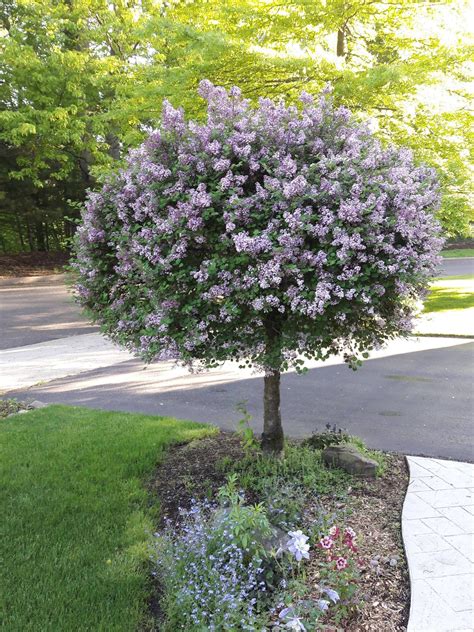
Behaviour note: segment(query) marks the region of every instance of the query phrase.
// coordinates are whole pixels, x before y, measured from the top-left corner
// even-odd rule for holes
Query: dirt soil
[[[401,535],[401,511],[408,481],[408,472],[404,456],[386,454],[387,466],[386,474],[373,481],[356,482],[349,492],[345,507],[347,522],[357,533],[360,558],[364,560],[359,587],[363,602],[348,622],[342,627],[327,626],[326,631],[363,632],[401,632],[407,629],[410,593],[407,567]],[[243,455],[238,435],[222,432],[216,436],[171,448],[164,463],[158,467],[148,484],[149,491],[160,499],[160,528],[166,519],[178,522],[179,508],[189,508],[192,498],[215,499],[218,488],[225,483],[225,473],[217,466],[225,456],[233,461],[240,459]],[[340,512],[340,499],[324,498],[323,506],[329,513]],[[149,605],[155,616],[159,615],[158,594]],[[311,578],[311,562],[307,573]]]
[[[35,276],[51,274],[57,274],[63,272],[64,266],[68,264],[69,256],[67,252],[34,252],[32,253],[22,253],[11,255],[0,255],[0,276]]]

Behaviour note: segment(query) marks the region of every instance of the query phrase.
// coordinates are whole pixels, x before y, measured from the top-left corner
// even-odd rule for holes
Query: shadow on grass
[[[433,288],[426,299],[424,306],[424,313],[440,312],[440,311],[465,309],[474,307],[474,293],[465,290],[453,288]]]

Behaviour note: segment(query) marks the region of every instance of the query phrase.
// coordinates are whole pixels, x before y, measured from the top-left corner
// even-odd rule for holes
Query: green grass
[[[455,249],[445,250],[441,253],[444,258],[455,258],[474,257],[474,249],[470,248],[464,248],[462,249]]]
[[[157,505],[151,503],[143,483],[171,443],[187,441],[214,433],[213,427],[168,418],[58,406],[51,407],[0,420],[0,578],[0,628],[12,631],[135,631],[145,615],[149,587],[145,563]]]
[[[456,276],[439,279],[434,282],[431,286],[430,291],[424,303],[424,313],[430,313],[443,311],[464,309],[474,307],[474,278],[469,275],[464,276]]]

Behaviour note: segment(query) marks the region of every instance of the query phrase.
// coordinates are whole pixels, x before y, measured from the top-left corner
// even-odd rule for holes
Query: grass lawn
[[[1,562],[0,627],[10,631],[135,631],[145,615],[148,594],[147,575],[142,566],[148,557],[148,540],[157,506],[151,506],[143,484],[163,455],[168,445],[210,435],[216,432],[212,427],[168,418],[58,406],[53,406],[0,420],[0,558]]]
[[[444,258],[455,258],[474,257],[474,249],[470,248],[465,248],[463,249],[457,249],[445,250],[441,253]]]
[[[474,307],[474,278],[470,275],[464,276],[456,276],[439,279],[433,282],[424,304],[424,313],[440,312],[441,311],[466,309]]]

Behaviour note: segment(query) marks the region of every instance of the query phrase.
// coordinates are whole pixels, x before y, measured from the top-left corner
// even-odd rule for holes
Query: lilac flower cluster
[[[112,338],[138,352],[146,360],[175,357],[185,362],[211,366],[228,359],[247,359],[257,367],[285,369],[300,362],[301,358],[323,358],[343,351],[348,358],[410,331],[414,306],[436,268],[441,241],[433,212],[438,204],[438,188],[433,170],[416,164],[409,151],[382,146],[366,127],[355,122],[345,108],[336,108],[327,93],[316,101],[303,93],[301,108],[263,98],[253,108],[236,87],[228,91],[202,80],[198,93],[207,101],[207,120],[201,124],[186,121],[183,112],[165,101],[160,128],[127,157],[127,166],[109,180],[98,193],[90,193],[76,241],[77,296]],[[273,331],[274,349],[270,350],[269,331]]]
[[[163,533],[157,533],[155,552],[152,558],[158,575],[170,597],[167,610],[168,623],[175,629],[216,631],[226,629],[257,630],[258,615],[256,607],[257,601],[265,591],[265,584],[262,579],[263,568],[259,558],[247,559],[246,552],[236,544],[230,532],[219,532],[218,538],[212,520],[212,508],[208,504],[194,502],[190,510],[181,512],[181,525],[178,531],[171,523]]]

